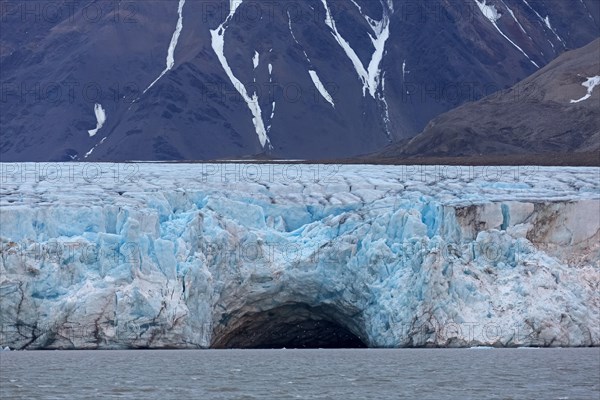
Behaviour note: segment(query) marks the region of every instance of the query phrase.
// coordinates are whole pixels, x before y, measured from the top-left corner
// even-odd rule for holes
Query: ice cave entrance
[[[285,348],[289,349],[328,348],[366,348],[366,345],[360,337],[352,332],[342,320],[346,320],[325,307],[313,307],[303,304],[288,304],[264,311],[245,313],[236,316],[223,314],[213,337],[212,348],[271,349],[278,349]]]

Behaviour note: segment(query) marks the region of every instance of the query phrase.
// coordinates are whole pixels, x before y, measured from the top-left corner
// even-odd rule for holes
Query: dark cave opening
[[[310,307],[304,304],[289,304],[264,311],[244,313],[238,316],[222,316],[223,323],[215,330],[211,347],[219,349],[229,349],[233,348],[246,349],[275,349],[286,348],[290,349],[331,348],[366,348],[367,346],[363,340],[342,323],[330,309],[323,307]]]

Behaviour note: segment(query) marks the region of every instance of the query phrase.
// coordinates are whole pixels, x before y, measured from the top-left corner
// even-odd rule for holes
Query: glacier
[[[600,345],[600,168],[331,165],[238,163],[214,164],[0,163],[0,348],[27,349],[215,348],[362,345],[370,347],[593,346]]]

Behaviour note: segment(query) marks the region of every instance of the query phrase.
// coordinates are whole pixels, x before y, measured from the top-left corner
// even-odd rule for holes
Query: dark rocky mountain
[[[433,119],[422,133],[411,139],[391,146],[379,154],[384,158],[426,157],[536,154],[553,153],[592,153],[600,151],[600,38],[585,47],[565,53],[536,73],[509,89],[496,93],[476,102],[468,103]]]
[[[597,0],[281,0],[174,0],[138,1],[116,0],[77,1],[70,0],[12,1],[1,2],[0,65],[2,91],[0,121],[1,132],[0,155],[2,161],[31,160],[153,160],[208,159],[249,156],[314,159],[348,157],[373,151],[414,136],[433,118],[464,103],[510,87],[535,72],[566,51],[584,46],[598,36],[600,5]]]

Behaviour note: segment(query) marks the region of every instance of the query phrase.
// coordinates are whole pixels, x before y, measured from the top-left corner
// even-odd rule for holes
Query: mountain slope
[[[600,150],[600,85],[600,68],[600,38],[586,46],[564,54],[544,68],[512,88],[495,94],[476,102],[466,104],[436,118],[418,135],[406,143],[392,146],[382,153],[383,157],[436,156],[510,155],[532,153],[591,152]]]
[[[14,1],[1,8],[0,67],[2,84],[0,157],[4,161],[174,159],[209,159],[262,154],[269,157],[320,159],[351,156],[376,150],[419,133],[432,118],[455,107],[501,89],[507,88],[538,70],[567,49],[581,47],[597,37],[600,10],[596,0],[468,0],[453,2],[442,0],[322,0],[261,2],[230,0],[208,2],[189,0],[116,2],[105,0],[85,2],[55,1],[50,8],[46,1]]]

